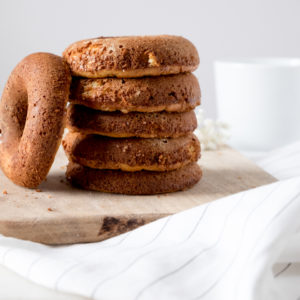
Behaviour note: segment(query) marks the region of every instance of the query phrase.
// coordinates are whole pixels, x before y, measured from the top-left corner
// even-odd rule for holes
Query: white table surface
[[[87,298],[61,293],[43,287],[35,284],[27,280],[6,268],[1,266],[0,267],[0,300],[86,300]]]

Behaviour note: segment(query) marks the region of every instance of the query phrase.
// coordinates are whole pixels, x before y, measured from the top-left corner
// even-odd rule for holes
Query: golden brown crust
[[[91,78],[116,77],[123,78],[134,77],[155,76],[171,74],[177,74],[183,72],[192,72],[199,66],[199,58],[198,53],[195,47],[191,42],[181,36],[161,35],[157,36],[135,36],[113,37],[102,37],[75,42],[64,51],[63,56],[70,66],[73,75]]]
[[[96,79],[73,78],[71,88],[70,103],[79,104],[98,110],[107,111],[114,111],[118,110],[126,113],[131,111],[146,112],[156,112],[160,111],[177,112],[190,111],[200,104],[201,96],[201,92],[197,78],[191,73],[186,74],[172,75],[168,76],[123,79],[114,78]]]
[[[197,126],[197,119],[194,111],[179,113],[170,113],[166,112],[150,113],[131,112],[126,114],[119,112],[106,112],[94,110],[80,105],[69,105],[67,112],[67,128],[74,132],[80,132],[86,134],[97,134],[105,136],[115,137],[119,138],[130,137],[155,138],[165,138],[174,137],[172,138],[183,136],[193,132]]]
[[[68,66],[63,62],[62,58],[52,54],[46,53],[36,53],[28,56],[21,61],[12,72],[4,89],[0,106],[0,130],[2,134],[0,146],[0,166],[4,173],[15,183],[22,186],[33,188],[37,187],[46,177],[51,166],[60,143],[65,123],[65,108],[68,98],[71,78]]]
[[[70,133],[63,139],[63,145],[69,160],[91,168],[102,169],[120,169],[126,171],[137,171],[141,170],[164,171],[177,169],[192,162],[197,161],[200,155],[200,144],[198,140],[194,135],[190,135],[174,139],[156,139],[128,138],[118,139],[105,137],[94,135],[86,135],[78,133]]]
[[[197,163],[192,163],[182,168],[173,171],[163,172],[142,171],[136,172],[127,172],[116,170],[98,170],[85,167],[73,162],[69,162],[67,169],[66,175],[69,181],[74,185],[88,190],[92,190],[104,192],[122,194],[141,195],[167,193],[189,189],[201,179],[202,175],[202,171]]]

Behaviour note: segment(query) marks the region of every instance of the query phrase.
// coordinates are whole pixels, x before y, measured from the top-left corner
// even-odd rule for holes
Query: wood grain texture
[[[49,244],[64,244],[100,241],[138,227],[165,216],[179,212],[228,195],[277,181],[277,180],[237,152],[227,146],[220,150],[203,152],[200,162],[204,172],[203,179],[190,190],[171,194],[148,196],[132,196],[108,194],[85,191],[71,187],[66,181],[64,173],[67,160],[61,149],[58,154],[47,180],[40,187],[40,191],[26,189],[15,185],[8,180],[0,170],[0,233],[4,235]],[[3,190],[7,190],[7,194],[2,194]]]

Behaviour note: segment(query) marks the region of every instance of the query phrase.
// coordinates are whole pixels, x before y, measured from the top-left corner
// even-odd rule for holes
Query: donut
[[[68,98],[71,79],[69,68],[62,58],[52,54],[46,53],[36,53],[28,56],[21,61],[12,72],[6,84],[0,105],[0,130],[1,134],[0,149],[0,166],[5,175],[15,183],[22,186],[30,188],[36,188],[46,177],[51,166],[60,143],[65,123],[65,109]]]
[[[197,126],[197,119],[194,111],[179,113],[158,112],[150,113],[131,112],[126,114],[117,111],[115,112],[104,112],[95,110],[79,105],[70,105],[67,110],[67,128],[73,132],[80,132],[86,134],[96,134],[118,138],[131,137],[154,138],[160,138],[179,137],[193,132]]]
[[[173,171],[163,172],[144,171],[134,172],[126,172],[118,170],[102,170],[89,168],[73,162],[69,162],[66,173],[66,177],[73,185],[84,189],[119,194],[142,195],[147,195],[180,191],[190,188],[200,180],[202,176],[202,171],[200,167],[197,163],[192,163],[182,168]]]
[[[199,66],[199,58],[198,53],[195,47],[191,42],[181,36],[162,35],[156,36],[134,36],[112,37],[101,37],[79,41],[72,44],[63,52],[63,56],[69,65],[74,76],[80,76],[90,78],[117,77],[121,78],[168,75],[194,71]]]
[[[156,112],[160,111],[179,112],[188,111],[193,109],[200,104],[201,92],[197,78],[190,73],[175,75],[154,77],[122,79],[116,78],[95,79],[73,78],[71,86],[70,103],[79,104],[98,110],[107,111],[114,111],[118,110],[126,113],[131,111],[146,112]]]
[[[192,162],[197,161],[200,155],[200,144],[196,136],[191,134],[186,136],[172,139],[154,139],[132,138],[124,138],[120,139],[105,137],[97,135],[86,135],[74,132],[67,134],[63,141],[64,149],[69,160],[91,168],[102,169],[120,169],[124,171],[137,171],[141,170],[162,171],[177,169]]]

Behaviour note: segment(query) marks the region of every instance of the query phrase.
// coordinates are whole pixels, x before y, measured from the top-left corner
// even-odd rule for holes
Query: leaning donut
[[[5,175],[15,183],[19,185],[31,188],[37,187],[46,177],[53,162],[55,155],[60,144],[65,122],[65,109],[68,98],[71,78],[69,70],[62,58],[52,54],[44,53],[36,53],[28,56],[21,61],[12,72],[4,89],[0,105],[0,131],[1,135],[0,146],[0,166]]]

